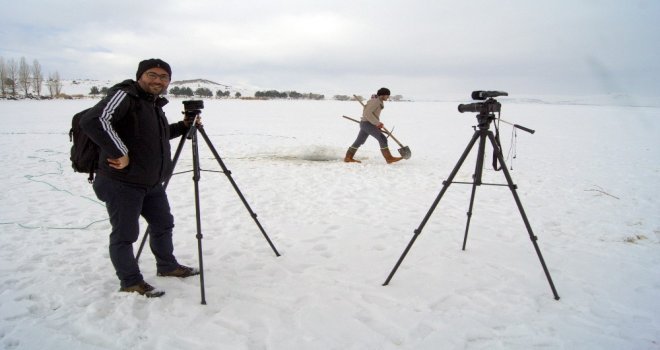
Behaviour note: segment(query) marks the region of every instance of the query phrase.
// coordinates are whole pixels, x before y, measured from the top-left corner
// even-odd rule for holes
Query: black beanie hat
[[[144,60],[139,63],[138,69],[136,75],[136,80],[139,80],[142,74],[146,71],[153,68],[161,68],[165,70],[171,78],[171,69],[168,63],[160,59],[155,59],[150,59]]]
[[[377,96],[385,96],[385,95],[389,96],[390,94],[390,90],[386,88],[382,87],[384,88],[380,88],[377,92]]]

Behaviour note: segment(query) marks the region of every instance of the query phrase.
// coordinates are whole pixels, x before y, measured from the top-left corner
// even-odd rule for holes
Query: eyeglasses
[[[169,82],[170,80],[170,78],[168,74],[159,75],[153,72],[149,72],[145,74],[148,78],[152,80],[159,79],[163,82]]]

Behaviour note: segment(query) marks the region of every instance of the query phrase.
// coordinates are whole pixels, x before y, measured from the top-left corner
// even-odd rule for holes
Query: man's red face
[[[170,81],[170,76],[164,69],[156,67],[148,70],[143,73],[138,81],[138,83],[143,90],[151,94],[155,95],[159,95],[166,91]]]

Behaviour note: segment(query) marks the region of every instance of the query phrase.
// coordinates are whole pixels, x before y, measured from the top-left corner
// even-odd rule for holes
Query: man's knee
[[[156,237],[160,237],[164,236],[171,235],[174,227],[174,220],[173,216],[169,213],[165,213],[157,219],[149,221],[150,234]]]

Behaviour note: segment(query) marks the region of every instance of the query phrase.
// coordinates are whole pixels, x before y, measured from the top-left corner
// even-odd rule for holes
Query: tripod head
[[[490,127],[491,122],[497,118],[494,113],[478,113],[476,116],[478,123],[478,127],[483,130],[488,130]]]
[[[184,106],[184,111],[181,113],[185,115],[184,121],[190,123],[190,128],[186,136],[187,139],[191,139],[197,128],[202,125],[198,125],[198,119],[202,109],[204,108],[203,100],[187,100],[182,102]]]

